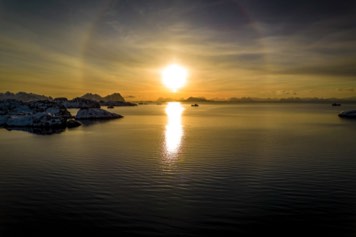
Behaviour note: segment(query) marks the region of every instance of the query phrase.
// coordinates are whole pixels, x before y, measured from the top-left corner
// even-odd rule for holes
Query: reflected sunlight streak
[[[181,143],[182,137],[184,133],[182,123],[182,114],[184,110],[183,106],[178,102],[170,102],[167,104],[166,111],[165,109],[167,116],[167,123],[165,133],[165,144],[166,152],[168,156],[176,154],[179,150]]]

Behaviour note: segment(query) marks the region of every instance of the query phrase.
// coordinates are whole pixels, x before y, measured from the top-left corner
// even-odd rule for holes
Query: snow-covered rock
[[[12,100],[0,100],[0,126],[13,127],[66,127],[67,119],[72,117],[69,111],[62,105],[56,103],[56,102],[44,100],[40,101],[22,102],[23,101]]]
[[[66,127],[66,123],[67,119],[64,117],[55,116],[45,112],[39,112],[39,113],[24,115],[13,115],[9,116],[4,125],[11,127]]]
[[[80,119],[78,120],[85,119],[113,119],[122,118],[123,116],[118,114],[109,112],[105,110],[98,108],[84,108],[86,109],[81,109],[77,112],[76,119]]]
[[[66,124],[67,118],[61,116],[57,116],[46,112],[40,112],[35,114],[34,114],[32,118],[33,118],[33,122],[32,126],[35,127],[66,127]]]
[[[31,108],[32,112],[32,113],[45,112],[52,115],[53,116],[58,116],[68,118],[72,117],[69,111],[62,105],[55,102],[51,101],[42,100],[42,101],[29,102],[29,107]]]
[[[73,118],[68,110],[64,106],[64,105],[55,101],[50,101],[46,100],[26,102],[15,100],[0,100],[0,125],[10,130],[16,129],[42,134],[49,134],[63,131],[66,127],[71,128],[76,127],[81,125],[81,123]],[[98,108],[81,108],[77,114],[76,119],[86,120],[105,119],[111,119],[122,118],[123,116]],[[83,100],[75,100],[78,102],[83,102]],[[88,105],[93,102],[89,102],[84,104]]]

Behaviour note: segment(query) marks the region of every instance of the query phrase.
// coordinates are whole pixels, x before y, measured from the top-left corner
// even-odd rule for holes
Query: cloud
[[[286,96],[297,96],[297,92],[296,92],[293,90],[278,90],[275,92],[277,96],[283,96],[281,97]]]
[[[355,92],[355,88],[338,88],[337,91],[342,92]]]
[[[254,1],[202,1],[181,1],[110,1],[100,4],[89,3],[89,6],[65,4],[58,8],[58,15],[51,20],[46,21],[45,4],[27,8],[20,6],[27,18],[16,18],[17,8],[8,8],[5,16],[1,16],[3,23],[0,27],[0,80],[8,85],[13,81],[13,85],[32,82],[36,87],[40,84],[59,87],[67,83],[83,90],[90,88],[103,89],[102,93],[111,93],[109,90],[116,86],[135,95],[143,90],[156,94],[160,92],[159,71],[165,64],[176,61],[188,67],[191,77],[186,89],[192,92],[196,91],[202,94],[216,91],[234,96],[233,93],[255,93],[257,87],[261,93],[299,94],[307,88],[323,91],[332,86],[336,88],[353,88],[356,80],[356,29],[350,14],[334,14],[324,7],[318,17],[309,16],[299,21],[283,12],[273,16]],[[273,3],[264,3],[273,12],[280,12],[281,8],[298,12],[304,8],[291,8],[288,3],[280,6]],[[305,6],[310,10],[317,10],[318,5],[309,6],[304,0],[298,7]]]

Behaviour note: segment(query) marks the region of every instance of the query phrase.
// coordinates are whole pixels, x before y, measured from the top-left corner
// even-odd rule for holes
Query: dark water
[[[356,236],[356,121],[342,120],[336,116],[340,109],[352,109],[356,106],[304,105],[261,104],[233,105],[203,105],[194,108],[189,105],[171,104],[167,106],[151,105],[113,109],[119,113],[125,115],[124,119],[93,124],[65,131],[58,134],[43,136],[20,131],[8,131],[0,128],[0,236],[8,236],[33,233],[44,236],[97,233],[101,235],[188,236],[235,234],[242,236],[276,234],[286,236],[316,234],[320,236]]]

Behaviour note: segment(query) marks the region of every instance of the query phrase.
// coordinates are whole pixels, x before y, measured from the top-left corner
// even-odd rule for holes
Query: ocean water
[[[318,234],[318,236],[356,236],[356,121],[340,119],[337,115],[340,110],[355,109],[352,105],[333,107],[327,104],[250,104],[228,105],[202,104],[198,107],[176,103],[170,103],[165,105],[144,105],[136,107],[119,107],[111,110],[125,116],[123,119],[93,123],[52,135],[39,135],[22,131],[0,129],[0,236],[26,235],[32,233],[42,236],[85,234],[145,236],[194,236],[231,234],[245,236],[273,234],[286,236]]]

